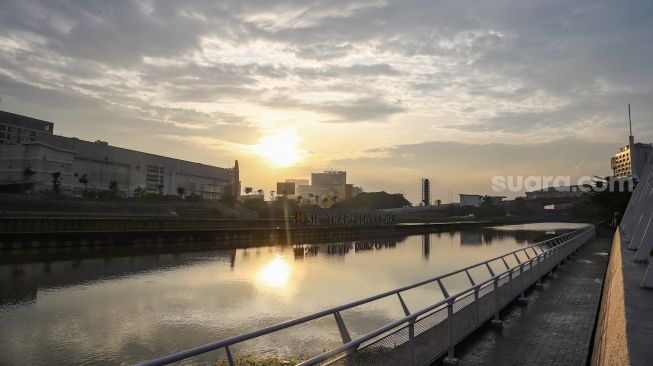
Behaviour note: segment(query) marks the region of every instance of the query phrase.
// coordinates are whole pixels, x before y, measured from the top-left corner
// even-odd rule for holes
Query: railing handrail
[[[212,351],[255,338],[330,315],[361,305],[393,295],[464,272],[475,267],[484,266],[489,263],[545,244],[569,236],[575,237],[591,229],[591,227],[583,227],[501,255],[484,261],[424,280],[352,302],[330,308],[301,317],[262,328],[254,331],[220,340],[151,360],[138,364],[140,366],[164,365]],[[493,276],[486,280],[438,302],[392,323],[342,345],[332,350],[317,356],[318,357],[342,348],[350,344],[358,345],[406,322],[447,303],[447,302],[497,279],[513,270],[529,263],[557,247],[552,247],[526,260],[513,267]],[[299,364],[301,365],[308,364],[313,358]]]
[[[413,320],[420,316],[425,314],[444,305],[452,303],[458,298],[488,283],[492,283],[516,268],[522,267],[545,255],[547,252],[560,249],[557,247],[553,247],[541,253],[536,256],[525,261],[501,273],[495,275],[483,282],[470,287],[418,311],[412,313],[402,318],[382,327],[335,348],[297,364],[297,366],[304,366],[313,365],[326,360],[333,356],[343,353],[359,346],[363,343],[387,332],[404,324],[408,324]],[[575,233],[582,230],[581,236],[585,232],[591,230],[591,228],[585,228],[576,230],[566,234]],[[537,245],[538,243],[530,246]]]

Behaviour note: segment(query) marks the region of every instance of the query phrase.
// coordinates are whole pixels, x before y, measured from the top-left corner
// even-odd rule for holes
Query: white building
[[[135,191],[139,187],[149,193],[178,195],[182,190],[185,195],[195,194],[207,199],[218,199],[225,193],[238,195],[240,188],[238,163],[232,168],[222,168],[111,146],[106,142],[98,141],[92,142],[44,133],[40,133],[26,141],[16,144],[0,144],[0,186],[21,183],[31,183],[33,191],[50,191],[53,186],[53,173],[59,172],[60,190],[62,194],[81,194],[85,191],[107,191],[111,182],[116,182],[120,196],[127,197],[133,196]],[[27,181],[23,173],[27,167],[34,173]]]
[[[613,176],[620,178],[626,178],[632,176],[640,177],[643,168],[648,160],[653,157],[653,144],[634,143],[631,135],[631,142],[630,144],[620,148],[618,152],[611,158],[611,167],[613,171]]]
[[[505,197],[503,196],[486,196],[475,194],[459,194],[460,200],[460,207],[470,206],[475,207],[480,207],[483,202],[486,198],[492,203],[497,205],[501,203]]]
[[[643,170],[650,159],[653,159],[653,144],[635,143],[632,131],[632,126],[630,108],[630,103],[628,106],[629,128],[629,144],[619,149],[619,150],[611,159],[611,167],[613,171],[613,176],[620,178],[627,178],[632,176],[638,178],[642,177]]]
[[[311,185],[316,190],[329,192],[334,196],[344,199],[346,196],[346,171],[337,171],[325,171],[322,173],[311,173]]]

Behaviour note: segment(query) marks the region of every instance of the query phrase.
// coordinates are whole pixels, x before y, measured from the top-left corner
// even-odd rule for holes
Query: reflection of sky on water
[[[77,258],[59,261],[0,265],[0,322],[5,336],[0,339],[0,364],[128,364],[259,328],[372,295],[428,278],[522,247],[529,238],[539,234],[526,229],[553,230],[555,225],[532,224],[520,227],[520,235],[504,231],[486,230],[418,235],[400,239],[268,247],[171,254],[157,254],[134,257]],[[241,347],[251,352],[293,353],[314,354],[339,342],[338,332],[333,318],[323,318],[316,322],[246,343]],[[343,317],[353,336],[362,335],[404,315],[399,302],[395,297],[342,312]],[[435,285],[406,292],[403,297],[411,310],[417,310],[431,304],[442,297]],[[465,276],[447,279],[446,288],[463,288],[468,282]],[[214,354],[203,360],[215,359]]]

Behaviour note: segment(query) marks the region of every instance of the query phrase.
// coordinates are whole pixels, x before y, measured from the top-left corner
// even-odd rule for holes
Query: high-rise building
[[[310,184],[308,179],[285,179],[285,182],[290,183],[294,183],[295,185],[295,189],[301,185],[308,185]]]
[[[362,187],[356,186],[352,184],[346,184],[346,191],[344,199],[345,200],[351,199],[355,197],[359,194],[363,192],[363,191]]]
[[[346,171],[337,171],[325,171],[322,173],[311,173],[311,186],[318,191],[326,191],[338,197],[338,199],[346,197]]]
[[[277,182],[277,187],[276,194],[284,196],[289,195],[295,195],[296,191],[294,182]]]
[[[430,182],[428,178],[423,178],[422,181],[422,202],[424,206],[430,206]]]
[[[630,105],[628,105],[629,123],[630,131],[629,140],[629,144],[623,147],[619,148],[619,150],[611,159],[611,167],[613,171],[613,176],[620,178],[625,178],[633,176],[638,178],[641,176],[643,167],[644,167],[649,159],[653,158],[653,145],[650,143],[635,143],[632,131],[632,126],[630,112]]]

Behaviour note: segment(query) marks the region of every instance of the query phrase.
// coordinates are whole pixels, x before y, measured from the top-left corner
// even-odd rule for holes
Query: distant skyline
[[[399,1],[107,1],[3,1],[0,13],[0,109],[55,122],[55,133],[90,140],[103,139],[113,145],[220,166],[239,159],[243,184],[268,192],[286,178],[309,178],[311,173],[331,168],[347,171],[348,180],[371,191],[403,192],[414,204],[420,201],[420,178],[431,178],[431,199],[457,200],[457,193],[492,194],[491,179],[493,175],[609,175],[609,158],[628,141],[627,102],[632,104],[633,132],[637,141],[653,141],[653,48],[653,3],[634,1]]]

